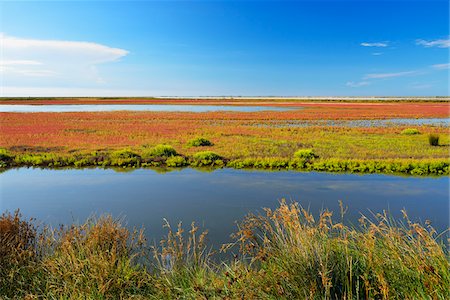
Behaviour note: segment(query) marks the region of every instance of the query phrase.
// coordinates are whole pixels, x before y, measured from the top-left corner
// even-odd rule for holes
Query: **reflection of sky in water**
[[[338,200],[342,200],[350,207],[345,219],[355,224],[361,212],[370,216],[369,210],[380,213],[383,209],[389,209],[397,219],[401,217],[400,209],[405,208],[413,220],[431,219],[434,225],[440,230],[448,227],[449,209],[448,197],[449,189],[448,177],[432,178],[404,177],[381,175],[330,174],[324,173],[306,173],[285,171],[277,172],[249,171],[225,169],[207,173],[189,169],[160,174],[152,170],[140,169],[130,173],[119,173],[112,170],[93,169],[77,170],[44,170],[24,169],[10,170],[0,175],[0,209],[12,211],[19,207],[24,215],[55,225],[84,219],[93,214],[111,213],[115,216],[125,216],[129,226],[139,226],[144,225],[149,236],[158,238],[163,232],[161,228],[163,217],[174,223],[180,220],[187,225],[194,220],[210,230],[210,240],[216,243],[227,241],[229,234],[235,230],[234,221],[239,220],[248,212],[262,211],[262,207],[276,207],[280,199],[295,200],[315,214],[325,208],[333,209],[338,215]]]
[[[197,112],[220,111],[256,112],[259,111],[286,111],[296,109],[301,109],[301,107],[285,107],[263,106],[255,106],[207,105],[163,105],[143,104],[137,105],[115,104],[92,104],[88,105],[0,105],[0,112],[90,112],[113,111],[166,111]]]

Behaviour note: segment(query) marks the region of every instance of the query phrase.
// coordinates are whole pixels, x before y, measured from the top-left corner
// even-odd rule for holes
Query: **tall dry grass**
[[[347,226],[342,222],[346,209],[341,203],[339,222],[335,222],[331,211],[324,211],[316,218],[297,204],[282,201],[277,209],[265,209],[264,214],[247,216],[240,224],[234,236],[234,242],[223,246],[228,258],[218,262],[207,242],[207,232],[201,232],[194,222],[186,232],[180,222],[175,229],[166,221],[167,234],[158,245],[147,245],[142,230],[129,231],[120,221],[108,216],[88,220],[84,224],[36,231],[33,220],[23,220],[19,213],[2,215],[0,219],[0,298],[107,299],[137,298],[142,299],[448,299],[450,287],[450,265],[447,249],[433,228],[427,222],[423,225],[410,221],[405,211],[402,223],[393,221],[386,212],[370,217],[361,216],[359,228]]]

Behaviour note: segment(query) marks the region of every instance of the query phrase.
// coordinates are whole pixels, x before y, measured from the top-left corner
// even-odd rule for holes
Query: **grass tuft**
[[[144,151],[143,156],[145,158],[156,158],[154,157],[168,158],[173,156],[177,156],[178,154],[177,152],[172,146],[163,144],[159,144],[154,147],[149,149],[149,150]]]
[[[310,160],[316,158],[320,157],[319,156],[315,154],[313,149],[299,149],[294,153],[294,157],[297,158]]]
[[[223,158],[219,155],[214,152],[210,151],[201,151],[203,152],[198,152],[193,155],[193,159],[191,163],[191,166],[197,167],[206,166],[223,166],[224,164]]]
[[[191,147],[197,147],[208,146],[212,146],[213,144],[212,142],[205,138],[201,137],[197,137],[189,141],[187,145]]]
[[[412,128],[406,128],[408,129],[404,129],[401,133],[403,135],[415,135],[420,134],[420,131],[418,129]]]
[[[439,144],[439,139],[440,139],[439,135],[435,134],[431,134],[428,136],[429,144],[432,146],[438,146]]]

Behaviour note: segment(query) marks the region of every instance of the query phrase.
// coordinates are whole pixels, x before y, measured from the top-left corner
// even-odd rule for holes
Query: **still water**
[[[269,111],[286,111],[294,109],[300,109],[300,107],[285,107],[263,106],[242,106],[220,105],[158,105],[148,104],[137,105],[115,104],[91,104],[87,105],[0,105],[0,112],[19,112],[23,113],[36,112],[86,112],[121,111],[147,111],[188,112],[199,112],[222,111],[248,112]]]
[[[396,176],[314,173],[304,173],[289,171],[270,172],[221,169],[209,173],[191,169],[184,169],[162,174],[150,169],[141,169],[127,173],[120,173],[109,169],[59,170],[49,170],[21,168],[11,170],[0,174],[0,211],[13,211],[19,207],[25,217],[34,217],[41,222],[55,226],[64,223],[81,222],[90,216],[108,213],[116,217],[124,217],[129,227],[145,225],[147,234],[151,241],[160,239],[164,232],[162,226],[164,217],[174,225],[180,220],[187,226],[193,221],[209,231],[209,241],[216,245],[229,241],[229,235],[236,230],[235,222],[250,212],[261,212],[263,207],[275,208],[281,198],[298,201],[303,207],[308,208],[316,216],[322,209],[328,208],[335,211],[337,218],[339,209],[338,200],[343,200],[349,209],[345,219],[348,223],[356,223],[361,213],[370,216],[372,212],[380,212],[386,208],[397,218],[401,218],[400,210],[405,208],[412,220],[430,220],[439,232],[449,227],[449,181],[447,177],[433,178],[403,177]]]

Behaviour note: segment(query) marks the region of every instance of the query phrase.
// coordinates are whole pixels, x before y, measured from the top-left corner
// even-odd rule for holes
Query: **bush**
[[[140,157],[137,153],[133,152],[129,149],[121,149],[123,150],[118,150],[111,153],[110,158],[111,156],[111,165],[124,166],[134,166],[139,164],[140,162]]]
[[[213,144],[212,142],[204,138],[200,137],[193,139],[188,142],[188,146],[196,147],[207,146],[212,146]]]
[[[413,135],[420,134],[419,130],[414,128],[406,128],[408,129],[404,129],[401,133],[403,135]]]
[[[172,146],[163,144],[159,144],[143,153],[143,157],[147,158],[162,157],[166,158],[179,155],[178,154],[177,152]]]
[[[223,165],[224,163],[221,156],[211,151],[204,151],[194,154],[193,158],[193,162],[190,164],[193,166],[198,166],[219,165]]]
[[[318,158],[318,154],[317,156],[314,152],[313,149],[300,149],[294,153],[294,157],[304,159],[311,159]]]
[[[431,134],[428,136],[429,144],[432,146],[438,146],[439,144],[439,135],[435,134]]]
[[[13,162],[13,157],[6,149],[2,148],[0,148],[0,167],[6,167],[12,160]]]
[[[187,163],[186,159],[184,157],[180,156],[174,156],[167,158],[166,163],[166,165],[169,167],[181,167],[186,165]]]

